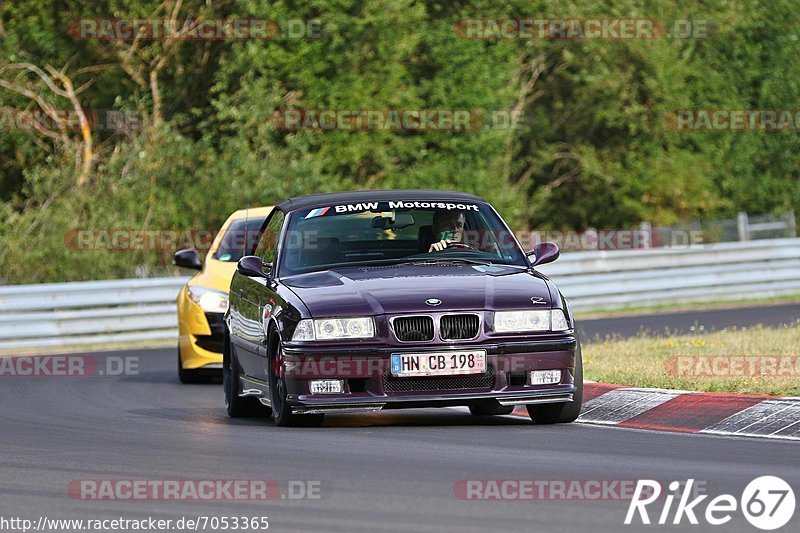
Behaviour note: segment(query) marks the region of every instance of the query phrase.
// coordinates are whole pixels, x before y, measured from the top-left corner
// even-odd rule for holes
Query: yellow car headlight
[[[204,312],[219,313],[226,313],[228,306],[228,294],[224,292],[200,286],[189,286],[188,293],[190,299],[201,307]]]

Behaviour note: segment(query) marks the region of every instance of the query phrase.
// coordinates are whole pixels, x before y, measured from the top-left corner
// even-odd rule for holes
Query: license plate
[[[409,377],[414,376],[431,376],[477,374],[486,372],[486,351],[481,350],[461,352],[434,352],[417,354],[407,353],[391,353],[391,372],[393,376]]]

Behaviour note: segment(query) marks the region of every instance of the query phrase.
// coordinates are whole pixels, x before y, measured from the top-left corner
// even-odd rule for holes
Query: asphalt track
[[[162,349],[96,354],[137,358],[138,374],[119,377],[2,377],[0,385],[0,517],[83,519],[146,518],[173,519],[201,516],[269,516],[270,531],[444,531],[596,532],[643,531],[757,531],[738,510],[726,526],[665,525],[623,525],[628,500],[512,501],[480,501],[457,499],[453,487],[461,480],[632,480],[648,478],[665,481],[693,479],[703,482],[711,497],[728,492],[739,498],[747,482],[762,475],[780,475],[800,494],[800,463],[797,443],[713,436],[663,433],[583,425],[535,426],[527,419],[512,416],[476,418],[456,409],[432,409],[329,416],[323,428],[278,428],[266,419],[231,420],[225,415],[220,385],[181,385],[176,381],[174,350]],[[266,479],[278,481],[285,496],[288,481],[320,481],[320,499],[249,501],[85,501],[68,496],[69,481],[83,479]],[[800,509],[782,530],[797,531]],[[661,504],[650,513],[654,521],[661,512]]]
[[[578,320],[578,326],[584,340],[602,339],[608,336],[633,337],[643,332],[660,336],[691,333],[701,331],[709,332],[734,327],[738,328],[749,327],[759,324],[774,327],[798,323],[800,319],[800,303],[734,308],[730,309],[715,309],[699,311],[687,311],[649,315],[608,318],[597,318],[590,320]]]

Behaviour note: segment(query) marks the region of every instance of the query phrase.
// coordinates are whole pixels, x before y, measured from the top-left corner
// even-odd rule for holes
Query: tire
[[[261,417],[269,415],[269,409],[261,404],[255,397],[239,397],[241,385],[240,379],[241,371],[236,357],[231,348],[230,339],[226,331],[224,343],[223,368],[223,386],[226,410],[229,416],[233,418],[248,417]]]
[[[486,403],[474,404],[469,406],[470,413],[475,416],[507,415],[513,412],[515,406],[503,406],[496,402]]]
[[[292,413],[291,409],[287,404],[287,390],[285,377],[282,371],[283,366],[281,358],[280,342],[277,333],[273,332],[270,336],[268,355],[268,373],[270,400],[272,408],[272,419],[276,426],[285,427],[293,426],[318,427],[324,422],[324,414],[297,415]]]
[[[576,349],[575,370],[574,382],[575,386],[575,390],[573,394],[573,400],[570,402],[547,404],[534,404],[526,406],[529,416],[535,424],[543,424],[570,423],[576,420],[580,414],[582,403],[583,381],[582,360],[580,341],[578,338],[578,344]]]
[[[177,362],[178,377],[180,382],[184,384],[199,384],[210,383],[214,381],[214,378],[212,374],[195,369],[193,370],[183,368],[181,352],[180,351],[180,346],[178,346],[177,353],[178,357]]]

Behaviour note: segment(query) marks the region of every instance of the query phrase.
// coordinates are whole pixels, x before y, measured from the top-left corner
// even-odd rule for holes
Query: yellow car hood
[[[230,286],[231,280],[236,270],[237,262],[224,262],[214,259],[208,258],[203,266],[203,270],[192,278],[188,283],[191,286],[200,286],[221,291],[228,293]]]

